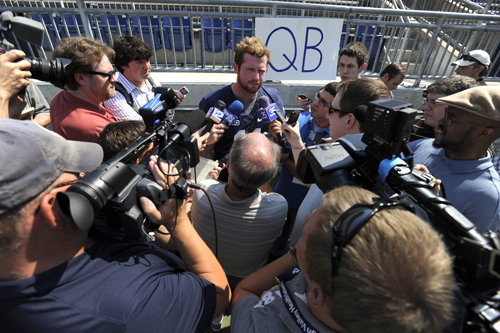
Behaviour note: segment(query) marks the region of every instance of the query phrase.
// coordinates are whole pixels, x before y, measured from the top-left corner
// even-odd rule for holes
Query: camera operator
[[[456,285],[453,278],[452,259],[438,233],[428,224],[401,206],[377,201],[375,193],[356,187],[341,187],[328,192],[323,198],[320,205],[305,223],[303,233],[296,248],[243,280],[234,291],[231,330],[237,332],[440,332],[451,322],[454,314],[453,302]],[[275,288],[277,274],[282,282]],[[363,208],[350,207],[356,204],[364,204]]]
[[[491,157],[488,153],[488,148],[494,140],[500,137],[500,93],[498,88],[480,86],[470,88],[449,96],[438,98],[437,103],[447,105],[443,117],[439,120],[434,139],[425,139],[411,142],[410,147],[414,153],[414,163],[425,165],[435,177],[441,179],[446,197],[459,211],[475,224],[479,232],[496,231],[500,228],[500,178],[493,165]]]
[[[56,94],[50,103],[52,129],[66,139],[91,142],[96,142],[100,132],[108,123],[117,121],[112,112],[104,107],[102,103],[107,100],[116,96],[114,85],[117,80],[117,71],[110,61],[114,56],[114,51],[110,47],[95,40],[83,37],[70,37],[64,39],[57,45],[52,54],[53,58],[66,58],[71,60],[70,64],[66,66],[67,78],[66,89]]]
[[[29,62],[24,60],[15,62],[17,60],[25,57],[25,53],[19,50],[13,50],[0,55],[0,114],[0,118],[18,118],[20,113],[13,110],[13,113],[9,112],[9,104],[14,102],[18,99],[16,95],[30,84],[27,78],[31,77],[31,73],[29,70],[31,66]]]
[[[348,80],[340,84],[334,99],[328,109],[327,119],[329,120],[330,135],[331,139],[335,140],[349,134],[356,134],[363,133],[363,128],[365,117],[365,113],[356,107],[362,105],[366,105],[372,101],[391,97],[390,91],[382,81],[365,78]],[[304,219],[306,216],[311,214],[318,206],[323,195],[323,193],[316,184],[313,184],[302,201],[296,215],[294,226],[291,236],[291,243],[294,245],[300,236]],[[300,153],[305,147],[297,132],[297,126],[290,128],[289,124],[284,124],[283,128],[292,147],[292,151],[295,161],[298,161]]]
[[[31,122],[3,118],[0,122],[0,169],[0,287],[0,320],[5,331],[84,332],[95,330],[110,332],[153,332],[169,330],[176,332],[204,332],[213,318],[221,314],[229,303],[230,291],[224,272],[210,250],[200,238],[188,220],[183,202],[169,199],[158,209],[147,198],[140,198],[144,210],[153,222],[165,226],[171,234],[183,261],[169,252],[142,241],[124,241],[107,234],[90,233],[80,230],[71,217],[64,212],[56,199],[58,192],[67,191],[71,184],[78,180],[82,172],[91,171],[102,162],[102,149],[95,143],[69,141]],[[149,163],[155,177],[164,177],[156,172],[156,161]]]

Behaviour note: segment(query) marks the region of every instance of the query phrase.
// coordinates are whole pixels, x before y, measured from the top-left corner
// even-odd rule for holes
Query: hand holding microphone
[[[209,123],[203,131],[204,133],[210,131],[210,136],[207,141],[207,146],[216,143],[223,135],[225,129],[230,128],[227,126],[238,126],[240,123],[238,118],[243,109],[243,105],[240,101],[236,100],[231,103],[226,109],[225,107],[225,103],[219,100],[216,104],[216,108],[212,108],[207,112],[207,116]],[[212,122],[211,126],[208,128],[211,122]],[[224,104],[224,107],[221,105]]]

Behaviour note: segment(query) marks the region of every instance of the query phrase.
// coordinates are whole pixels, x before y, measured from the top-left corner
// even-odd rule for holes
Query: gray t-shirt
[[[262,294],[261,298],[254,296],[247,296],[241,299],[233,309],[231,317],[231,332],[243,332],[247,333],[254,332],[264,333],[287,332],[303,332],[298,326],[294,319],[286,308],[281,296],[279,285]],[[306,297],[307,283],[302,273],[298,273],[294,278],[287,282],[288,287],[293,296],[302,316],[319,332],[336,333],[336,332],[323,324],[311,313],[308,306]]]

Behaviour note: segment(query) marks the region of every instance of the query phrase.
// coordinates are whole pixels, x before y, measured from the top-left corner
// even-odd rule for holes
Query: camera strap
[[[315,333],[320,332],[313,326],[307,321],[300,311],[295,301],[293,296],[293,292],[291,292],[286,284],[286,282],[292,279],[296,274],[300,273],[300,269],[296,268],[289,272],[276,276],[276,279],[279,285],[280,290],[282,299],[285,307],[290,315],[294,320],[299,329],[304,332]]]

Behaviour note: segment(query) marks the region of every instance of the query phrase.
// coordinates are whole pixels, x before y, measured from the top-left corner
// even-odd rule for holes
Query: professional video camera
[[[199,161],[198,145],[196,138],[190,136],[192,132],[198,129],[204,119],[203,111],[190,127],[185,124],[176,124],[166,118],[167,110],[179,104],[179,99],[171,88],[157,88],[155,98],[138,110],[145,122],[146,128],[137,139],[115,156],[85,176],[70,187],[67,191],[58,193],[57,200],[63,211],[73,219],[75,223],[81,230],[86,231],[92,226],[96,212],[110,226],[114,228],[123,228],[129,238],[144,238],[148,240],[155,240],[151,233],[157,229],[158,225],[150,223],[140,207],[139,198],[143,196],[150,198],[156,205],[161,205],[165,200],[170,198],[185,199],[188,194],[188,184],[184,177],[180,177],[175,183],[170,185],[168,190],[164,190],[152,177],[147,163],[134,165],[125,164],[142,149],[154,142],[160,156],[165,159],[177,161],[178,175],[184,174],[188,168],[196,166]],[[155,111],[162,103],[165,107],[160,111]]]
[[[339,139],[335,142],[312,146],[302,152],[297,162],[297,174],[304,183],[316,183],[323,192],[344,185],[357,185],[372,191],[383,197],[396,195],[415,204],[435,227],[443,233],[448,246],[455,257],[455,272],[462,285],[461,290],[468,300],[468,317],[463,332],[500,332],[500,242],[494,232],[483,235],[478,232],[473,224],[445,199],[437,196],[431,190],[432,177],[413,170],[412,153],[407,143],[417,111],[408,103],[390,99],[370,102],[368,106],[360,106],[366,110],[365,133],[361,135],[349,135]]]
[[[43,44],[44,32],[44,28],[41,23],[24,17],[13,16],[12,12],[2,12],[0,19],[0,29],[6,32],[13,32],[15,36],[26,41],[40,46]],[[51,83],[55,86],[62,89],[67,81],[67,75],[65,69],[71,62],[69,59],[59,58],[52,60],[48,60],[40,58],[28,58],[23,58],[31,63],[31,68],[32,78]],[[14,45],[5,39],[2,39],[0,46],[0,54],[16,49]]]

